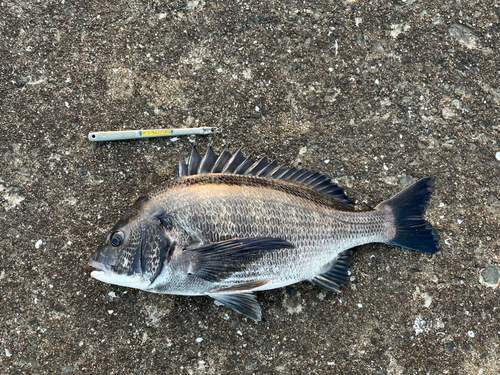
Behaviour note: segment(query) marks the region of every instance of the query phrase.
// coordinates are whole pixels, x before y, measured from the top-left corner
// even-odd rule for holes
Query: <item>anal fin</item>
[[[346,250],[340,254],[333,262],[330,269],[326,272],[317,276],[311,280],[312,283],[330,291],[341,293],[340,286],[346,283],[348,279],[348,271],[352,261],[353,252],[350,250]]]
[[[213,298],[217,301],[239,313],[245,315],[250,318],[256,321],[261,321],[261,309],[255,298],[255,296],[251,293],[240,293],[238,294],[209,294],[209,296]]]

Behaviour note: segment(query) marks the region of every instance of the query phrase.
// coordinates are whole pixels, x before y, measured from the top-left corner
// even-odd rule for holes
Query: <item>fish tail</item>
[[[440,249],[438,244],[439,240],[439,236],[437,232],[429,222],[424,219],[425,212],[428,206],[432,193],[434,189],[435,177],[428,177],[420,180],[399,193],[392,198],[379,204],[375,209],[392,212],[394,223],[395,234],[393,238],[385,243],[403,247],[431,254],[437,253]]]

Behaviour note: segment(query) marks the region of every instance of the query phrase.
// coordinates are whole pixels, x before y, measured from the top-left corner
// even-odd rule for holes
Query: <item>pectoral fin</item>
[[[227,278],[234,273],[243,271],[253,264],[264,255],[270,252],[295,247],[281,238],[259,237],[261,238],[249,238],[228,240],[192,248],[187,248],[185,251],[196,255],[196,263],[193,274],[207,281],[216,282],[223,280]]]
[[[209,296],[213,298],[217,301],[239,313],[245,315],[250,318],[256,321],[261,321],[261,309],[255,298],[255,296],[251,293],[242,293],[238,294],[209,294]]]
[[[221,289],[213,290],[206,294],[212,295],[213,294],[230,294],[235,293],[250,292],[257,288],[258,288],[267,284],[272,281],[270,280],[259,280],[257,281],[249,282],[236,285],[226,288]]]

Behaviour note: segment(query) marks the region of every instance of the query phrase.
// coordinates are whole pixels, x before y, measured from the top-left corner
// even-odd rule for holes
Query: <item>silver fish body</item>
[[[226,151],[216,156],[210,148],[202,159],[194,148],[188,164],[180,163],[180,177],[164,187],[158,188],[136,202],[129,217],[119,222],[109,233],[104,244],[92,258],[89,263],[97,269],[91,276],[102,281],[158,293],[185,295],[208,295],[229,307],[256,320],[261,320],[261,312],[252,292],[281,287],[306,280],[332,291],[340,291],[340,285],[345,284],[352,256],[351,248],[373,242],[393,244],[429,253],[437,253],[439,236],[423,217],[434,186],[434,178],[422,179],[390,200],[381,203],[372,211],[355,211],[341,189],[324,176],[308,171],[281,167],[264,159],[255,163],[238,152],[232,156]]]

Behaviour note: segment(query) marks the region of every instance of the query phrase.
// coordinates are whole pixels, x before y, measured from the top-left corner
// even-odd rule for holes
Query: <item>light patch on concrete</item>
[[[10,194],[8,193],[3,195],[4,200],[5,198],[6,204],[5,203],[4,206],[5,211],[8,211],[14,208],[20,204],[20,203],[26,199],[22,196],[17,194]]]
[[[148,85],[144,84],[141,90],[141,94],[150,98],[148,105],[154,109],[156,114],[161,115],[165,109],[167,111],[169,106],[174,105],[178,106],[182,108],[187,108],[187,102],[185,99],[185,94],[183,88],[185,84],[184,81],[177,79],[171,79],[164,76],[157,77],[157,79],[150,81]]]
[[[184,65],[190,65],[192,70],[200,70],[205,64],[204,60],[210,59],[211,55],[210,50],[207,48],[202,46],[198,46],[193,48],[186,54],[181,57],[180,63]]]
[[[254,77],[253,76],[251,69],[248,68],[246,69],[242,72],[242,75],[245,79],[250,80]]]
[[[423,302],[423,306],[427,308],[428,308],[431,306],[433,299],[431,295],[429,293],[425,292],[421,292],[419,287],[416,287],[416,289],[414,293],[413,294],[413,298],[414,300],[421,299]]]
[[[300,293],[296,293],[298,294],[294,297],[289,297],[286,293],[285,297],[282,302],[282,305],[289,314],[297,314],[302,312],[303,311],[303,307],[300,303]]]
[[[415,335],[417,336],[420,334],[427,334],[433,330],[439,329],[444,327],[444,324],[442,323],[440,318],[438,317],[433,320],[430,318],[424,319],[421,315],[417,315],[414,322],[413,327],[415,331]]]
[[[397,362],[394,358],[395,357],[390,356],[390,361],[389,365],[387,369],[387,374],[390,375],[402,375],[404,370]]]
[[[188,11],[201,10],[205,7],[205,1],[201,0],[191,0],[193,1],[188,1],[187,6]]]
[[[490,266],[483,269],[481,269],[478,273],[478,277],[481,284],[482,285],[489,288],[496,289],[500,286],[500,284],[499,271],[497,267],[493,266]]]
[[[108,93],[113,99],[117,100],[121,100],[131,98],[133,94],[134,90],[134,74],[132,70],[122,67],[116,67],[108,70],[107,78],[108,88]]]
[[[413,327],[417,336],[422,333],[426,334],[429,332],[430,328],[430,327],[427,326],[427,322],[419,315],[415,318],[415,321],[413,325]]]
[[[467,48],[474,49],[478,48],[478,38],[474,34],[470,28],[465,25],[461,24],[454,24],[449,27],[448,31],[451,36],[457,40],[461,44],[467,47]]]
[[[146,324],[149,326],[158,327],[161,323],[162,319],[168,314],[170,310],[168,308],[158,309],[156,306],[152,305],[147,305],[143,311],[145,313],[146,317]]]
[[[392,24],[391,27],[392,31],[390,31],[390,34],[394,39],[398,37],[401,33],[405,32],[410,29],[410,26],[405,24]]]

